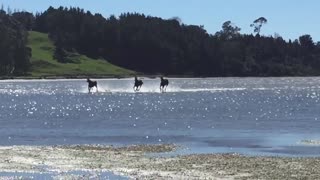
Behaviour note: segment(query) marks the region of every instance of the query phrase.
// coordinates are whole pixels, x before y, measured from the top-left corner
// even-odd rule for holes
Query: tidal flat
[[[171,144],[160,144],[158,145],[135,145],[119,147],[96,145],[77,145],[55,146],[14,146],[0,147],[0,168],[2,173],[29,174],[37,175],[51,172],[51,179],[88,179],[97,177],[104,172],[110,172],[116,176],[123,179],[320,179],[320,158],[303,157],[305,158],[290,157],[246,156],[234,153],[220,154],[202,154],[180,155],[169,155],[181,147]],[[17,177],[1,176],[6,179],[23,178],[24,176]],[[162,154],[157,157],[157,153]]]

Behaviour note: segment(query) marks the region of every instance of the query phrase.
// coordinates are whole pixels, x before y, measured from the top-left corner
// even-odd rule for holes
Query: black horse
[[[96,87],[97,92],[98,90],[97,81],[93,81],[88,78],[87,80],[88,84],[88,90],[90,94],[92,88],[95,87]]]
[[[137,76],[136,78],[135,76],[135,82],[133,87],[134,91],[139,91],[143,83],[142,80],[138,80]]]
[[[163,79],[165,78],[161,77],[160,90],[160,92],[165,92],[167,87],[169,83],[168,79]]]

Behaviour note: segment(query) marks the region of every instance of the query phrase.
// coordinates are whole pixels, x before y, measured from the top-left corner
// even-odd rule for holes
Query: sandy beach
[[[278,157],[250,157],[237,154],[203,154],[172,156],[151,156],[150,153],[154,154],[161,153],[169,153],[181,147],[169,144],[163,144],[161,145],[144,145],[123,147],[82,145],[68,146],[16,146],[0,147],[0,168],[2,172],[43,173],[47,171],[52,172],[56,172],[54,179],[86,179],[79,175],[71,175],[66,172],[75,171],[84,171],[94,173],[106,171],[133,179],[235,179],[320,179],[320,158],[300,158]]]

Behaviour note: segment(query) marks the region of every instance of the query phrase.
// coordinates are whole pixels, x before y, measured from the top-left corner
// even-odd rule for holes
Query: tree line
[[[26,73],[30,65],[31,49],[26,47],[27,43],[27,32],[23,25],[16,19],[10,14],[6,13],[2,8],[0,11],[0,76],[9,75],[22,75]]]
[[[113,15],[107,18],[99,14],[94,14],[79,8],[69,8],[61,7],[57,8],[49,7],[45,12],[33,14],[26,12],[16,12],[7,17],[17,21],[27,30],[32,30],[47,33],[56,46],[54,56],[59,62],[68,63],[68,52],[77,52],[95,58],[103,58],[116,65],[147,74],[157,74],[201,76],[297,76],[320,75],[320,43],[315,43],[310,35],[303,35],[295,40],[286,41],[280,35],[270,36],[261,36],[260,33],[267,22],[267,18],[261,17],[252,22],[253,34],[240,34],[241,29],[229,21],[223,22],[222,29],[214,34],[210,34],[201,26],[183,24],[179,18],[165,19],[137,13],[125,13],[117,17]],[[25,35],[20,38],[20,45],[25,42]]]

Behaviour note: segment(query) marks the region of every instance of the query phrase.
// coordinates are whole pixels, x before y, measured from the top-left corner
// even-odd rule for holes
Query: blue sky
[[[315,42],[320,40],[320,22],[318,21],[320,16],[320,0],[240,0],[0,0],[0,4],[2,4],[6,7],[9,6],[13,9],[25,10],[34,12],[43,11],[50,6],[56,7],[61,6],[70,6],[79,7],[95,13],[100,13],[106,17],[112,14],[117,15],[126,12],[137,12],[164,18],[180,17],[183,23],[187,24],[204,25],[205,29],[210,33],[214,33],[220,29],[223,22],[230,20],[236,25],[242,29],[242,33],[250,34],[253,30],[249,25],[257,18],[262,16],[268,19],[268,24],[263,27],[261,34],[268,35],[273,35],[277,33],[286,39],[296,39],[300,36],[306,34],[310,34]]]

